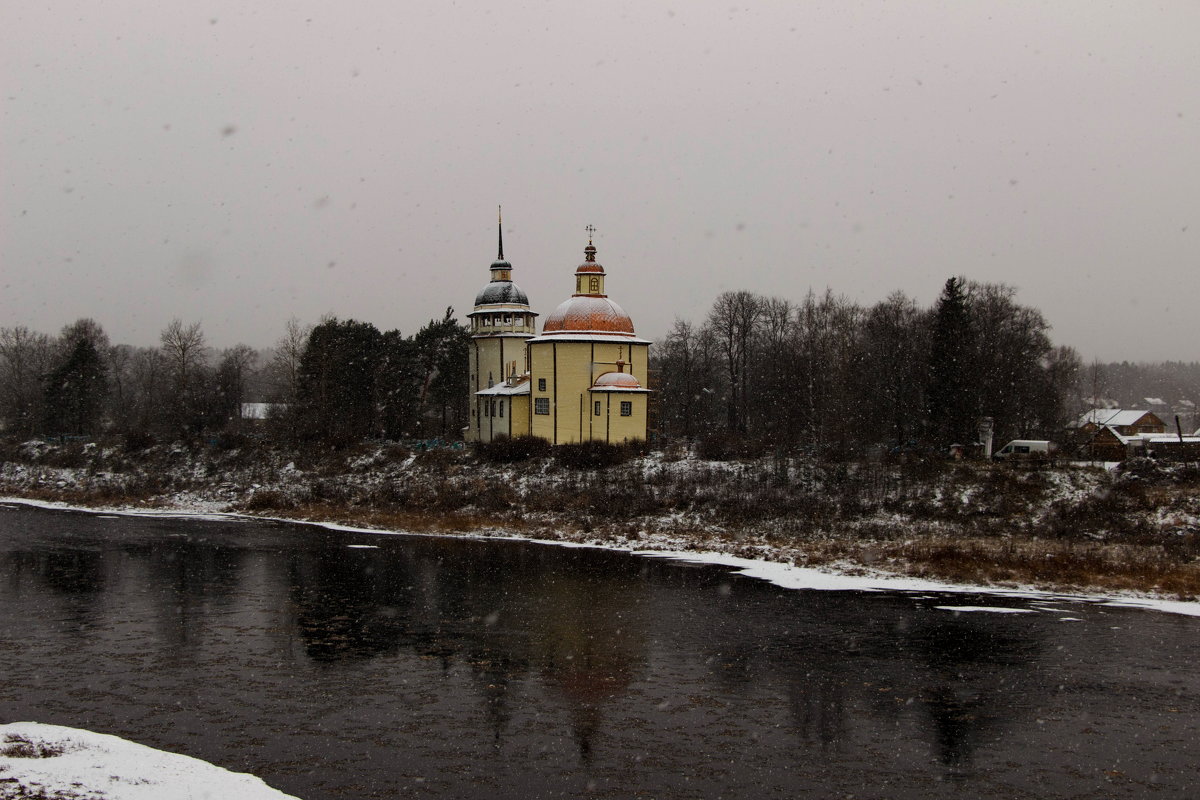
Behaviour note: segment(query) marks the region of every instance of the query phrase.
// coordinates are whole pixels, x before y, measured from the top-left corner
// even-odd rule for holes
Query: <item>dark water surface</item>
[[[0,508],[0,722],[31,720],[109,733],[253,774],[300,798],[695,797],[1025,798],[1200,797],[1199,690],[1200,619],[1078,602],[928,594],[791,591],[708,567],[598,551],[518,543],[363,535],[274,523],[111,517],[4,506]],[[1023,607],[1036,614],[959,613],[938,605]]]

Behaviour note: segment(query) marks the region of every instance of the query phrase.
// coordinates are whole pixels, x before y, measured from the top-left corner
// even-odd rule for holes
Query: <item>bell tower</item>
[[[472,341],[470,352],[469,377],[469,424],[464,433],[467,441],[489,441],[497,435],[518,435],[513,422],[520,423],[520,409],[514,409],[514,397],[504,391],[505,385],[513,386],[528,370],[525,342],[535,335],[537,314],[531,310],[527,296],[512,280],[512,264],[504,258],[502,218],[498,210],[498,252],[496,260],[490,265],[490,280],[476,296],[473,310],[469,315]],[[518,420],[513,419],[514,410],[518,411]]]

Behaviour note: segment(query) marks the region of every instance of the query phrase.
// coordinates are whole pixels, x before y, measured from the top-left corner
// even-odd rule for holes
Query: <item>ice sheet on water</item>
[[[937,609],[955,612],[983,612],[1013,614],[1028,613],[1037,613],[1035,609],[1025,608],[998,607],[984,606],[954,606],[943,605],[934,607]]]

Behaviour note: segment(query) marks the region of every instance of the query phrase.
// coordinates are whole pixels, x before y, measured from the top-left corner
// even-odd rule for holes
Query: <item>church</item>
[[[531,434],[556,444],[596,441],[619,443],[647,438],[648,399],[647,378],[649,341],[636,336],[631,318],[605,293],[606,269],[598,262],[589,227],[589,243],[584,249],[585,260],[574,270],[574,292],[545,319],[540,336],[537,332],[537,313],[531,309],[527,295],[512,280],[513,266],[504,258],[502,229],[499,233],[497,260],[490,265],[490,281],[478,292],[470,317],[471,342],[469,371],[470,421],[464,433],[467,441],[485,442]]]

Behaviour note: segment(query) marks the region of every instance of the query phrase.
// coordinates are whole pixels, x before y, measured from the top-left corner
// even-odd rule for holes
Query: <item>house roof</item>
[[[1081,416],[1077,422],[1075,427],[1082,427],[1090,423],[1100,426],[1125,426],[1132,425],[1150,412],[1146,410],[1098,409],[1092,409]]]
[[[1095,437],[1102,433],[1107,433],[1116,439],[1122,444],[1128,444],[1134,441],[1140,441],[1140,437],[1136,435],[1126,435],[1122,434],[1114,427],[1110,425],[1101,425],[1099,429],[1092,435]]]

